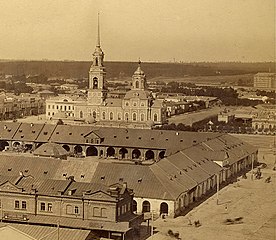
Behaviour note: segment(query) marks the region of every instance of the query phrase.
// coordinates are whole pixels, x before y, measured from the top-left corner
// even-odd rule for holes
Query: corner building
[[[87,97],[84,99],[78,99],[66,96],[60,96],[46,100],[46,117],[49,119],[75,120],[90,123],[95,123],[104,126],[109,126],[143,128],[149,128],[155,125],[162,125],[166,120],[165,106],[162,99],[154,99],[151,93],[147,88],[146,76],[144,72],[141,68],[141,62],[139,61],[138,67],[132,77],[132,86],[131,90],[127,92],[123,99],[115,98],[111,98],[107,96],[108,90],[105,86],[105,81],[106,73],[104,65],[104,54],[100,46],[99,31],[98,32],[98,38],[95,50],[93,54],[92,64],[89,71],[89,87]]]

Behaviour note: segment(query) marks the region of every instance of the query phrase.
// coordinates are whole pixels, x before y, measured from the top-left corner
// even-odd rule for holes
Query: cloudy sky
[[[273,61],[275,57],[275,0],[138,0],[20,0],[7,0],[1,2],[0,27],[1,31],[0,46],[0,59],[27,59],[37,60],[41,59],[58,60],[90,60],[96,41],[97,11],[101,16],[101,44],[106,56],[105,60],[120,61],[136,61],[139,57],[144,61],[183,61],[187,62],[194,61]]]

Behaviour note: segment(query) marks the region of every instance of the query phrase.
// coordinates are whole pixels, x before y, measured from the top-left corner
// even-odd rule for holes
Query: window
[[[129,120],[129,116],[127,112],[125,115],[125,120],[128,121]]]
[[[121,118],[121,113],[118,113],[118,120],[121,120],[122,116]]]
[[[133,106],[136,106],[138,104],[135,102],[134,101]]]
[[[62,110],[62,106],[60,106],[60,110]]]
[[[156,114],[154,114],[154,121],[157,121],[158,119],[158,115]]]
[[[68,110],[71,110],[71,106],[68,106]]]
[[[66,208],[66,214],[72,214],[72,206],[71,205],[67,205]]]
[[[144,121],[144,114],[141,114],[141,121]]]
[[[79,207],[77,206],[75,206],[74,211],[75,214],[79,214]]]
[[[97,112],[93,111],[93,115],[92,113],[94,119],[96,119],[96,113]]]
[[[57,104],[56,109],[59,109],[59,106]]]
[[[94,207],[93,210],[93,216],[98,217],[100,217],[100,208],[98,207]]]
[[[93,89],[97,89],[98,87],[98,80],[95,76],[93,79]]]
[[[101,208],[101,217],[105,218],[106,216],[107,218],[106,209],[106,208]]]
[[[106,116],[104,111],[102,114],[102,119],[105,120],[105,116]]]
[[[52,203],[48,203],[47,211],[48,210],[50,212],[52,212]]]
[[[22,209],[26,209],[27,208],[27,204],[26,201],[22,201]]]
[[[139,88],[139,81],[136,81],[135,86],[137,88]]]
[[[129,103],[127,102],[124,104],[127,106],[129,106]]]
[[[45,203],[43,201],[40,205],[40,209],[41,211],[45,211],[46,209]]]
[[[52,109],[54,109],[54,105],[52,105]]]
[[[80,111],[80,118],[83,118],[83,113],[84,112]]]
[[[19,201],[17,199],[15,202],[15,209],[19,209]]]
[[[66,108],[68,107],[64,106],[64,110],[66,111]]]
[[[50,105],[48,105],[48,109],[50,109]]]
[[[137,120],[137,116],[136,113],[133,113],[133,121],[136,121]]]
[[[113,112],[110,112],[110,120],[113,120]]]

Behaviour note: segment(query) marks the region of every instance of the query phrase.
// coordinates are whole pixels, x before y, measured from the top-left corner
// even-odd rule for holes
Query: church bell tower
[[[105,68],[103,64],[104,56],[104,54],[100,46],[100,30],[99,17],[99,13],[98,16],[98,22],[97,41],[95,50],[93,54],[93,59],[92,64],[89,71],[89,81],[88,100],[89,104],[94,105],[102,105],[106,97],[107,92],[105,88],[105,74],[106,76]]]

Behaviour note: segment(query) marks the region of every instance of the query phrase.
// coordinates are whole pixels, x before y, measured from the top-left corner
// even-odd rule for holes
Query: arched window
[[[255,127],[256,131],[258,128],[258,124],[256,124]]]
[[[113,112],[110,112],[110,120],[113,120]]]
[[[94,119],[96,119],[96,115],[97,115],[95,111],[94,110],[92,114]]]
[[[93,80],[93,89],[98,89],[98,78],[94,77]]]
[[[105,112],[103,112],[102,115],[102,119],[105,120],[106,116]]]
[[[136,81],[135,86],[137,88],[139,88],[139,81]]]
[[[80,118],[83,118],[83,113],[84,112],[80,111]]]
[[[148,201],[144,201],[142,205],[142,211],[143,213],[148,212],[150,212],[151,208],[150,210],[151,207],[149,202]]]
[[[118,113],[118,120],[121,120],[122,118],[122,114],[120,113]]]
[[[136,121],[137,120],[137,116],[136,113],[133,113],[133,121]]]
[[[125,120],[128,121],[129,119],[129,114],[127,113],[125,113]]]
[[[144,121],[144,114],[141,114],[141,121]]]
[[[158,115],[156,114],[154,114],[154,121],[157,121],[158,119]]]
[[[160,205],[160,214],[168,214],[168,204],[164,202],[163,201]]]

